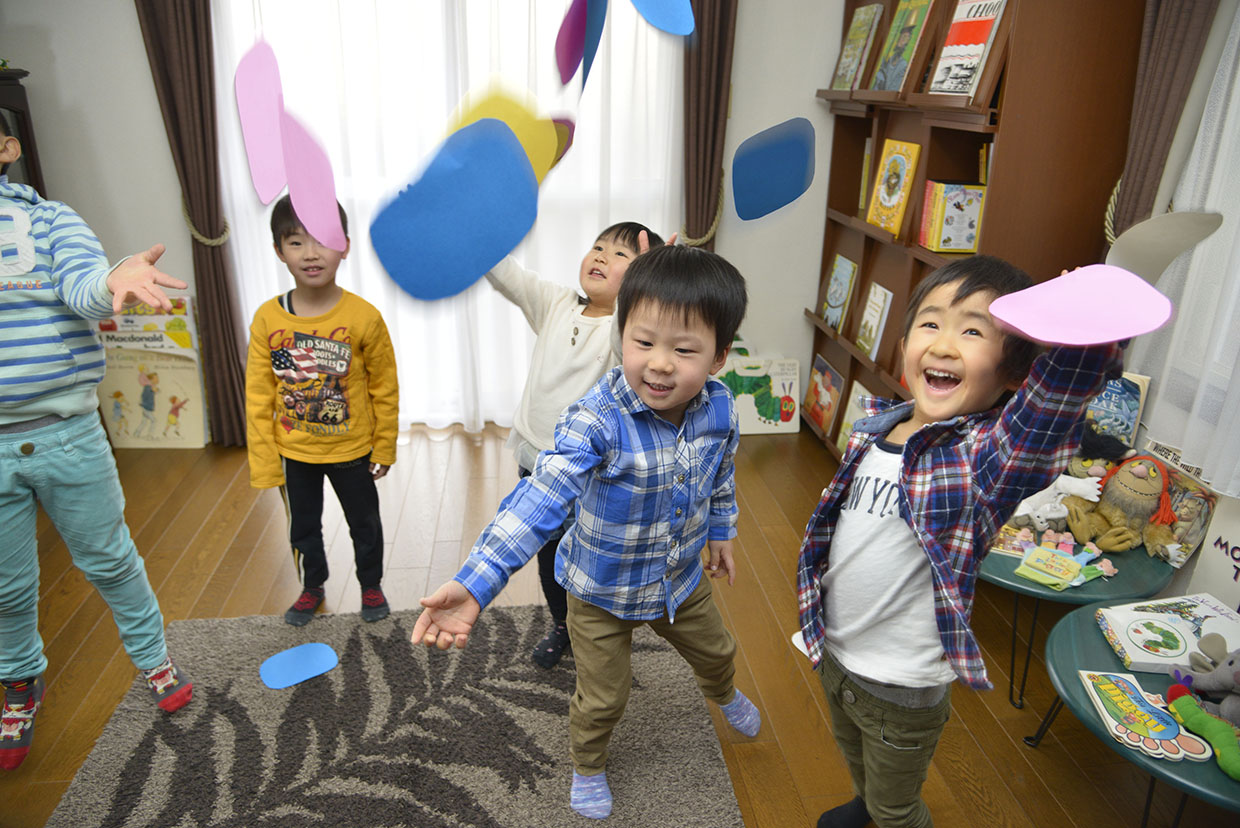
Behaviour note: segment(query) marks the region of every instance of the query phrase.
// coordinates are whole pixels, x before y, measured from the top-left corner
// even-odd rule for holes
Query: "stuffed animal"
[[[1240,648],[1227,653],[1211,669],[1205,670],[1197,667],[1204,659],[1194,659],[1192,668],[1186,671],[1172,667],[1171,674],[1177,681],[1189,686],[1196,694],[1221,698],[1220,702],[1202,701],[1201,705],[1208,713],[1218,716],[1236,726],[1240,726]],[[1218,652],[1217,645],[1223,638],[1215,634],[1207,634],[1200,639],[1211,659]]]
[[[1118,462],[1135,453],[1120,439],[1098,432],[1095,421],[1087,420],[1083,428],[1079,452],[1070,462],[1065,472],[1048,487],[1024,500],[1019,504],[1010,522],[1016,527],[1029,527],[1039,532],[1049,529],[1060,532],[1068,528],[1066,498],[1071,495],[1093,502],[1099,501],[1102,477]]]
[[[1207,712],[1184,684],[1173,684],[1166,693],[1169,712],[1184,728],[1205,739],[1212,747],[1221,770],[1234,779],[1240,782],[1240,740],[1235,729],[1227,722]]]
[[[1169,478],[1165,466],[1154,457],[1138,456],[1125,461],[1111,470],[1103,477],[1101,497],[1096,504],[1072,494],[1063,500],[1068,512],[1068,525],[1079,543],[1092,541],[1105,553],[1125,552],[1143,543],[1148,553],[1166,559],[1180,549],[1173,532],[1176,517],[1171,507],[1168,489]]]

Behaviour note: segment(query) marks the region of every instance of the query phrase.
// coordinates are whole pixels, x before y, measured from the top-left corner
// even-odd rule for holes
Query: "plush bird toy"
[[[1173,684],[1166,693],[1169,712],[1183,727],[1205,739],[1213,749],[1220,768],[1234,780],[1240,781],[1240,741],[1235,730],[1229,723],[1206,712],[1184,684]]]

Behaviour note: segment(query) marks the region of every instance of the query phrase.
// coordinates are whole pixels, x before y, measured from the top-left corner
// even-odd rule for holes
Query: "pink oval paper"
[[[1082,346],[1122,341],[1157,329],[1167,322],[1172,312],[1171,302],[1155,288],[1133,273],[1115,266],[1097,264],[1084,267],[1018,292],[999,297],[988,307],[992,316],[1030,339],[1043,343]]]
[[[276,57],[270,45],[260,39],[239,61],[234,78],[235,93],[240,123],[253,185],[262,203],[268,204],[281,192],[287,182],[281,138],[282,87]]]
[[[294,117],[285,112],[281,116],[282,145],[291,201],[294,211],[308,233],[321,244],[338,251],[345,251],[347,240],[340,219],[334,187],[334,179],[329,159],[325,152],[308,132]]]

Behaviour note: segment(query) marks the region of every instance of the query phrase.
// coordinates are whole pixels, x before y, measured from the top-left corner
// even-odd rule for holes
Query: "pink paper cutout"
[[[573,0],[565,16],[557,35],[555,46],[556,59],[562,85],[566,85],[575,73],[583,58],[587,14],[586,13],[587,0]]]
[[[325,152],[304,127],[292,116],[285,112],[281,116],[282,144],[290,196],[294,211],[308,233],[321,244],[338,251],[346,250],[347,240],[340,219],[334,186],[334,179],[330,162]]]
[[[1173,312],[1170,300],[1136,274],[1115,266],[1096,264],[1084,267],[1018,292],[999,297],[988,307],[992,316],[1027,337],[1042,343],[1081,346],[1122,341],[1157,329],[1167,322]]]
[[[243,56],[236,69],[234,80],[236,100],[252,182],[262,203],[270,203],[283,189],[287,182],[281,138],[282,89],[278,66],[274,52],[269,44],[260,40]]]

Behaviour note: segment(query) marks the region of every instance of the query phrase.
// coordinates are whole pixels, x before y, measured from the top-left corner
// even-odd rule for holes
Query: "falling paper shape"
[[[690,0],[632,0],[634,6],[646,21],[656,28],[674,35],[690,35],[694,30],[694,19]]]
[[[555,124],[549,119],[539,118],[531,108],[508,94],[497,90],[493,90],[479,97],[467,98],[462,111],[454,117],[448,130],[453,133],[462,127],[486,118],[502,121],[514,133],[524,150],[534,171],[537,182],[541,182],[556,160],[558,140]]]
[[[812,124],[805,118],[794,118],[755,134],[741,143],[734,155],[732,177],[734,201],[738,216],[745,221],[759,218],[792,202],[806,191],[812,182],[815,170],[815,132]]]
[[[1122,341],[1157,329],[1167,322],[1172,312],[1171,302],[1155,288],[1134,273],[1112,265],[1096,264],[1081,268],[1018,292],[1001,296],[992,302],[989,309],[992,316],[1030,339],[1043,343],[1082,346]]]
[[[336,653],[328,644],[313,642],[299,645],[275,654],[264,661],[260,667],[260,678],[267,687],[274,689],[283,689],[327,672],[334,668],[340,662]]]
[[[575,123],[572,119],[565,117],[552,119],[557,138],[557,147],[555,157],[552,166],[554,167],[564,156],[572,144],[575,132]]]
[[[345,251],[347,240],[341,221],[334,186],[334,179],[330,162],[325,152],[308,132],[294,117],[285,112],[281,116],[282,145],[292,207],[308,234],[320,243],[334,250]]]
[[[587,8],[585,34],[582,64],[582,85],[583,91],[598,47],[606,18],[607,4],[606,0],[587,0]]]
[[[803,632],[798,629],[791,637],[791,642],[795,648],[803,654],[808,657],[809,653],[804,641]]]
[[[499,120],[486,118],[467,125],[448,137],[438,150],[423,173],[377,214],[370,227],[371,242],[388,274],[408,293],[421,300],[433,300],[455,295],[470,286],[514,248],[530,230],[537,215],[537,182],[526,153],[510,128]]]
[[[252,182],[262,204],[270,203],[283,189],[287,183],[281,137],[282,90],[278,66],[274,52],[268,43],[260,40],[246,53],[238,64],[234,78],[237,106]]]
[[[573,0],[562,22],[556,38],[555,49],[556,60],[562,85],[566,85],[575,73],[582,60],[584,48],[587,14],[587,0]]]
[[[1106,255],[1106,264],[1118,266],[1137,274],[1152,284],[1156,283],[1173,260],[1213,233],[1222,224],[1222,217],[1219,213],[1171,212],[1147,219],[1128,228],[1118,237]]]

